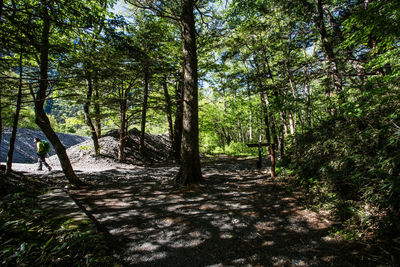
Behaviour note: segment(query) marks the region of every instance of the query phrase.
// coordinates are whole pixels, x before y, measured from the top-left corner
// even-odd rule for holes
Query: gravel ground
[[[117,259],[127,266],[376,266],[395,266],[389,261],[382,261],[382,257],[370,252],[371,248],[364,244],[334,239],[330,235],[333,225],[326,216],[309,210],[304,205],[302,190],[283,180],[274,180],[264,171],[255,170],[256,159],[226,158],[202,159],[202,170],[205,180],[203,184],[186,188],[177,187],[174,183],[174,178],[179,170],[178,166],[168,162],[168,142],[165,136],[146,136],[146,152],[145,156],[138,154],[138,130],[132,130],[129,134],[127,153],[127,163],[116,163],[118,140],[118,132],[112,132],[101,139],[102,155],[96,159],[93,155],[90,140],[67,149],[73,167],[77,175],[86,185],[79,188],[70,188],[56,156],[48,158],[52,171],[36,171],[36,164],[24,164],[14,163],[12,168],[28,177],[33,186],[49,186],[55,188],[66,188],[78,205],[95,223],[99,230],[104,232]]]
[[[365,245],[334,239],[329,234],[332,224],[325,215],[310,211],[304,206],[302,190],[282,180],[273,180],[264,171],[254,170],[256,159],[224,158],[220,157],[216,160],[203,160],[202,169],[205,180],[203,184],[187,188],[175,187],[173,180],[179,169],[177,165],[151,166],[141,166],[101,161],[90,165],[74,165],[77,175],[87,185],[80,188],[69,188],[69,193],[105,233],[117,258],[124,262],[126,266],[364,266],[391,265],[376,261]],[[60,169],[56,166],[52,172],[37,172],[32,164],[15,164],[14,168],[56,187],[64,187],[67,183]]]
[[[178,166],[167,162],[168,141],[164,136],[147,136],[146,141],[147,148],[145,157],[139,154],[137,145],[138,131],[133,129],[130,133],[127,151],[127,163],[116,163],[114,159],[117,151],[117,132],[112,132],[101,139],[102,155],[99,159],[94,158],[89,141],[72,147],[67,150],[76,174],[86,185],[79,188],[69,188],[69,193],[86,213],[106,235],[117,258],[128,266],[373,266],[392,266],[390,262],[382,262],[382,257],[374,257],[367,245],[334,239],[329,235],[333,225],[324,214],[314,212],[305,208],[302,190],[283,180],[274,180],[264,171],[255,170],[256,159],[232,158],[218,157],[214,159],[202,159],[202,170],[205,181],[202,185],[182,188],[174,185],[174,178],[179,170]],[[53,171],[36,171],[36,164],[14,164],[13,169],[33,178],[39,184],[57,188],[68,188],[68,183],[59,165],[57,157],[53,156],[48,159]]]

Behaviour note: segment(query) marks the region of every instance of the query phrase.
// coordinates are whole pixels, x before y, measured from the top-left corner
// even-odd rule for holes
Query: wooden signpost
[[[264,146],[268,147],[269,145],[269,143],[261,143],[261,141],[257,142],[259,143],[251,144],[245,144],[249,147],[258,147],[258,151],[259,157],[257,164],[257,168],[260,169],[261,169],[262,155],[262,147]]]

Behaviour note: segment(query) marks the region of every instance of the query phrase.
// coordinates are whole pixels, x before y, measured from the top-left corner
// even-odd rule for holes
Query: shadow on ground
[[[114,238],[118,241],[116,249],[119,258],[131,266],[326,266],[338,266],[369,265],[358,252],[361,248],[338,242],[328,237],[330,224],[318,215],[302,207],[299,201],[301,192],[292,192],[288,186],[273,180],[263,171],[254,170],[255,160],[241,159],[204,163],[202,168],[206,183],[186,189],[174,187],[173,179],[179,169],[175,166],[154,168],[121,168],[90,175],[84,174],[83,178],[88,185],[83,188],[69,191],[93,218]]]

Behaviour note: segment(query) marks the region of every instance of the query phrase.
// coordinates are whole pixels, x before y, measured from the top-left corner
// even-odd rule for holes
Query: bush
[[[330,202],[336,216],[343,222],[359,228],[371,228],[378,225],[380,230],[400,233],[399,213],[400,201],[400,127],[400,120],[389,104],[370,109],[364,107],[362,116],[358,113],[343,113],[339,116],[334,116],[323,122],[318,126],[297,137],[297,143],[287,150],[288,156],[287,167],[296,173],[300,183],[304,185],[310,193],[318,194],[320,202]]]

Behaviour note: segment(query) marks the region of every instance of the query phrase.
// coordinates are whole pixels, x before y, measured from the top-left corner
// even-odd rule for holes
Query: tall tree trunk
[[[88,127],[89,127],[91,138],[93,142],[95,155],[96,157],[99,156],[100,152],[98,138],[95,126],[93,124],[90,112],[90,108],[92,97],[93,91],[92,76],[90,72],[86,70],[87,90],[86,101],[84,105],[84,113],[85,121]]]
[[[286,61],[286,69],[288,77],[291,90],[293,98],[295,102],[296,109],[295,113],[297,110],[297,99],[295,87],[290,70],[288,61],[287,63]],[[290,132],[293,136],[296,130],[296,114],[294,117],[292,111],[289,111],[289,116]]]
[[[43,7],[43,29],[41,38],[40,49],[39,69],[40,73],[39,82],[39,87],[34,100],[35,108],[35,122],[41,129],[52,144],[56,152],[65,175],[71,184],[78,185],[81,183],[73,169],[65,148],[52,128],[49,119],[44,111],[44,107],[48,85],[48,74],[49,52],[49,46],[50,20],[47,7]]]
[[[276,157],[276,148],[278,141],[277,133],[276,128],[274,116],[272,112],[270,110],[269,115],[270,132],[271,138],[270,148],[271,160],[271,177],[275,177]],[[277,104],[278,107],[282,106],[279,94],[269,62],[268,58],[264,50],[264,55],[265,63],[267,67],[267,71],[272,84],[273,94],[275,96],[275,100]],[[282,123],[285,124],[286,120],[285,115],[283,110],[280,110],[280,114],[282,119]],[[265,95],[266,106],[268,106],[270,103],[269,97],[267,93]],[[264,73],[266,72],[264,69]]]
[[[242,135],[242,129],[241,122],[238,118],[237,125],[237,142],[243,142]]]
[[[311,128],[312,124],[311,119],[311,92],[309,82],[310,79],[308,74],[307,67],[308,66],[304,66],[304,84],[306,99],[306,115],[305,113],[306,118],[306,122],[308,127]],[[303,51],[305,62],[307,58],[307,54],[305,48]],[[301,117],[299,113],[299,120],[301,120]],[[302,123],[303,127],[301,128],[304,128],[304,123]]]
[[[270,111],[269,114],[269,121],[270,127],[271,141],[270,146],[271,164],[271,176],[273,179],[276,175],[276,146],[277,142],[276,129],[274,120],[273,116]]]
[[[7,159],[6,170],[6,174],[7,174],[11,173],[12,167],[13,155],[16,138],[18,127],[19,120],[21,107],[22,97],[22,88],[23,84],[22,77],[23,73],[22,60],[22,46],[21,49],[19,61],[19,85],[17,98],[16,109],[14,117],[12,133],[10,139],[8,154]]]
[[[182,0],[181,21],[182,29],[184,64],[184,84],[183,88],[184,92],[183,115],[182,158],[180,170],[176,179],[177,183],[185,185],[201,182],[202,178],[199,151],[199,139],[198,116],[198,75],[196,39],[196,35],[194,15],[194,0]]]
[[[249,121],[249,143],[252,143],[253,141],[253,110],[251,100],[251,95],[249,85],[248,87],[248,100],[250,104],[250,108]]]
[[[139,148],[141,155],[145,155],[145,132],[147,111],[148,105],[149,85],[149,70],[147,64],[144,68],[144,91],[143,100],[142,111],[141,124],[141,128],[140,141]]]
[[[123,84],[121,89],[120,110],[120,121],[119,140],[119,144],[118,159],[120,163],[124,162],[125,158],[125,153],[124,153],[127,136],[126,138],[126,127],[127,121],[126,123],[127,115],[126,117],[127,109],[127,100],[124,93],[124,88]]]
[[[173,142],[173,129],[172,114],[171,101],[169,92],[168,91],[167,76],[166,74],[163,78],[163,88],[166,105],[166,115],[167,115],[169,138],[171,146],[172,146]]]
[[[263,57],[264,61],[261,69],[259,65],[255,65],[259,74],[258,77],[258,81],[260,89],[260,95],[262,110],[262,116],[264,119],[264,128],[267,140],[269,153],[271,158],[271,177],[275,177],[275,142],[276,138],[275,137],[276,133],[275,126],[272,111],[268,109],[270,103],[268,93],[265,88],[263,79],[269,75],[272,82],[272,86],[275,88],[273,92],[277,101],[279,100],[279,96],[276,90],[274,81],[271,70],[270,71],[268,60],[265,49],[263,49]],[[265,68],[267,64],[268,69]],[[267,74],[267,69],[269,73]]]
[[[118,157],[118,161],[122,163],[123,162],[125,161],[125,149],[127,137],[128,123],[127,113],[128,111],[128,97],[131,90],[136,80],[137,79],[132,79],[128,84],[126,89],[123,81],[121,85],[119,92],[120,115],[119,146]]]
[[[267,99],[268,97],[266,93],[261,91],[260,95],[261,99],[261,103],[263,111],[264,122],[264,126],[266,138],[267,143],[269,144],[268,148],[271,159],[271,177],[275,177],[275,164],[276,160],[275,155],[275,148],[274,127],[272,115],[270,111],[268,109],[268,104],[269,104]]]
[[[183,130],[183,72],[185,71],[181,67],[180,71],[176,88],[175,98],[176,106],[176,111],[174,125],[174,133],[172,149],[172,154],[173,158],[179,161],[181,160],[181,145]]]
[[[99,101],[100,101],[98,84],[97,83],[97,78],[95,81],[94,91],[95,89],[95,101],[94,106],[95,118],[96,130],[96,134],[99,140],[102,136],[101,117],[101,110]]]
[[[289,118],[290,134],[293,135],[294,135],[296,127],[296,123],[293,115],[292,112],[289,112]]]
[[[279,138],[278,142],[279,146],[278,144],[280,155],[280,159],[282,159],[285,155],[284,156],[285,146],[284,139],[285,133],[284,135],[283,125],[281,125],[281,127],[279,129]]]

